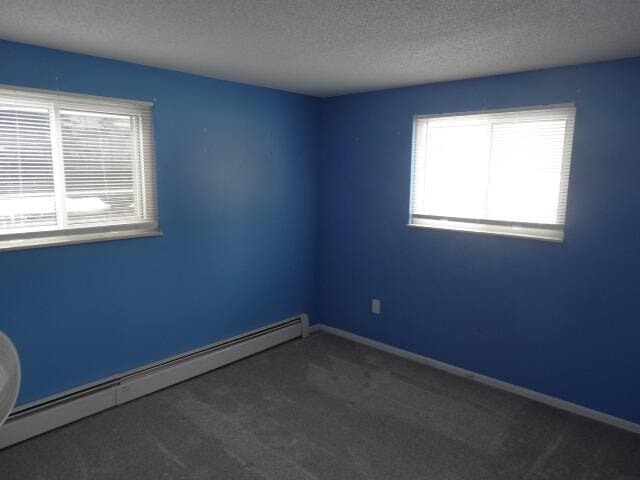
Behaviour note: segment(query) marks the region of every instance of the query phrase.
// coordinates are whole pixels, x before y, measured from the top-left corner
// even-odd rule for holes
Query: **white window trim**
[[[83,229],[73,233],[68,233],[72,230],[59,230],[60,234],[18,239],[8,239],[2,240],[0,247],[0,251],[9,251],[45,247],[77,244],[84,243],[91,243],[107,241],[148,237],[163,236],[162,232],[156,229],[135,228],[110,231],[103,230],[91,232],[87,232],[88,229]]]
[[[105,241],[143,237],[161,236],[162,232],[158,229],[157,214],[157,200],[155,166],[155,157],[153,151],[153,131],[150,125],[151,143],[148,147],[150,151],[150,172],[151,178],[149,182],[140,182],[142,189],[153,189],[146,203],[136,196],[137,208],[142,209],[145,217],[147,208],[152,208],[155,219],[150,221],[114,224],[97,222],[90,227],[74,228],[59,227],[60,222],[54,227],[29,228],[24,231],[16,230],[9,234],[0,234],[0,252],[51,246]],[[145,147],[144,135],[140,113],[141,108],[153,108],[153,102],[62,92],[0,84],[0,97],[7,94],[13,104],[29,106],[41,106],[49,109],[51,130],[55,132],[56,126],[59,122],[60,110],[65,109],[87,111],[93,106],[101,113],[125,114],[132,116],[138,127],[136,131],[139,138],[134,139],[135,144],[140,147],[136,151],[136,164],[133,172],[136,177],[147,174],[141,160],[145,153],[140,154]],[[62,167],[62,148],[59,137],[51,135],[51,143],[56,197],[64,196],[64,180]],[[64,215],[64,201],[60,198],[56,198],[57,216]]]
[[[566,179],[567,184],[562,186],[568,190],[575,128],[575,103],[564,103],[560,104],[544,105],[516,108],[497,109],[440,114],[418,115],[413,116],[413,138],[412,142],[410,212],[407,227],[421,229],[433,229],[488,234],[509,237],[516,237],[547,241],[558,243],[563,243],[565,226],[564,217],[562,224],[539,224],[520,222],[512,222],[425,215],[416,214],[412,212],[414,197],[414,188],[417,147],[417,126],[419,121],[437,118],[505,113],[513,113],[531,111],[568,108],[573,110],[570,120],[572,124],[571,134],[565,138],[565,150],[568,157],[568,173]],[[568,191],[566,201],[568,205]]]
[[[560,243],[564,242],[564,236],[562,228],[552,228],[548,225],[544,224],[532,224],[500,222],[490,222],[485,220],[444,218],[415,215],[413,215],[411,221],[407,226],[414,228],[427,228],[499,235],[499,236],[520,237],[544,240]]]

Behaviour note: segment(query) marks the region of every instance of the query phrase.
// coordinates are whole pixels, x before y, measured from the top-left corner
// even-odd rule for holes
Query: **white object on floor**
[[[4,422],[11,412],[15,404],[19,391],[21,376],[20,364],[17,350],[9,338],[4,333],[0,332],[0,426]]]

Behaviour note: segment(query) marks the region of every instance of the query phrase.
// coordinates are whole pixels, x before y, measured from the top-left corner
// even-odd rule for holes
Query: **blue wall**
[[[319,99],[119,62],[0,41],[0,83],[89,94],[154,101],[160,225],[163,237],[46,248],[0,253],[0,330],[5,330],[18,346],[23,364],[23,381],[19,405],[309,310],[311,298],[317,192],[315,188]]]
[[[320,174],[319,246],[315,322],[322,322],[468,369],[640,423],[640,225],[637,214],[640,207],[640,59],[628,60],[337,97],[323,102],[324,145]],[[409,208],[410,153],[413,115],[541,105],[576,101],[577,113],[565,242],[561,244],[459,232],[406,228]],[[371,297],[382,299],[382,315],[370,314]]]
[[[0,327],[14,339],[22,355],[24,378],[19,404],[50,395],[315,308],[312,319],[640,423],[640,323],[635,301],[640,292],[640,222],[635,221],[640,204],[638,140],[640,111],[640,59],[597,64],[354,95],[323,100],[114,61],[0,41],[0,83],[73,92],[154,101],[160,223],[163,237],[46,248],[0,253]],[[565,243],[561,244],[467,233],[407,228],[412,115],[516,107],[576,101],[577,119]],[[382,298],[382,315],[370,314],[370,298]]]

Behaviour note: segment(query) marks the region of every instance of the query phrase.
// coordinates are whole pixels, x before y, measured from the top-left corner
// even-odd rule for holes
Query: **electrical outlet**
[[[371,309],[372,313],[376,314],[380,314],[381,310],[381,301],[378,299],[372,299],[371,304]]]

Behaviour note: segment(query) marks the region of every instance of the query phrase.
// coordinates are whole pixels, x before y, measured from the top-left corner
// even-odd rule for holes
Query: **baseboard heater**
[[[308,330],[308,316],[303,314],[196,350],[127,372],[56,397],[34,404],[13,413],[0,429],[0,449],[4,448],[99,412],[122,404],[205,373],[298,337],[306,337]]]

